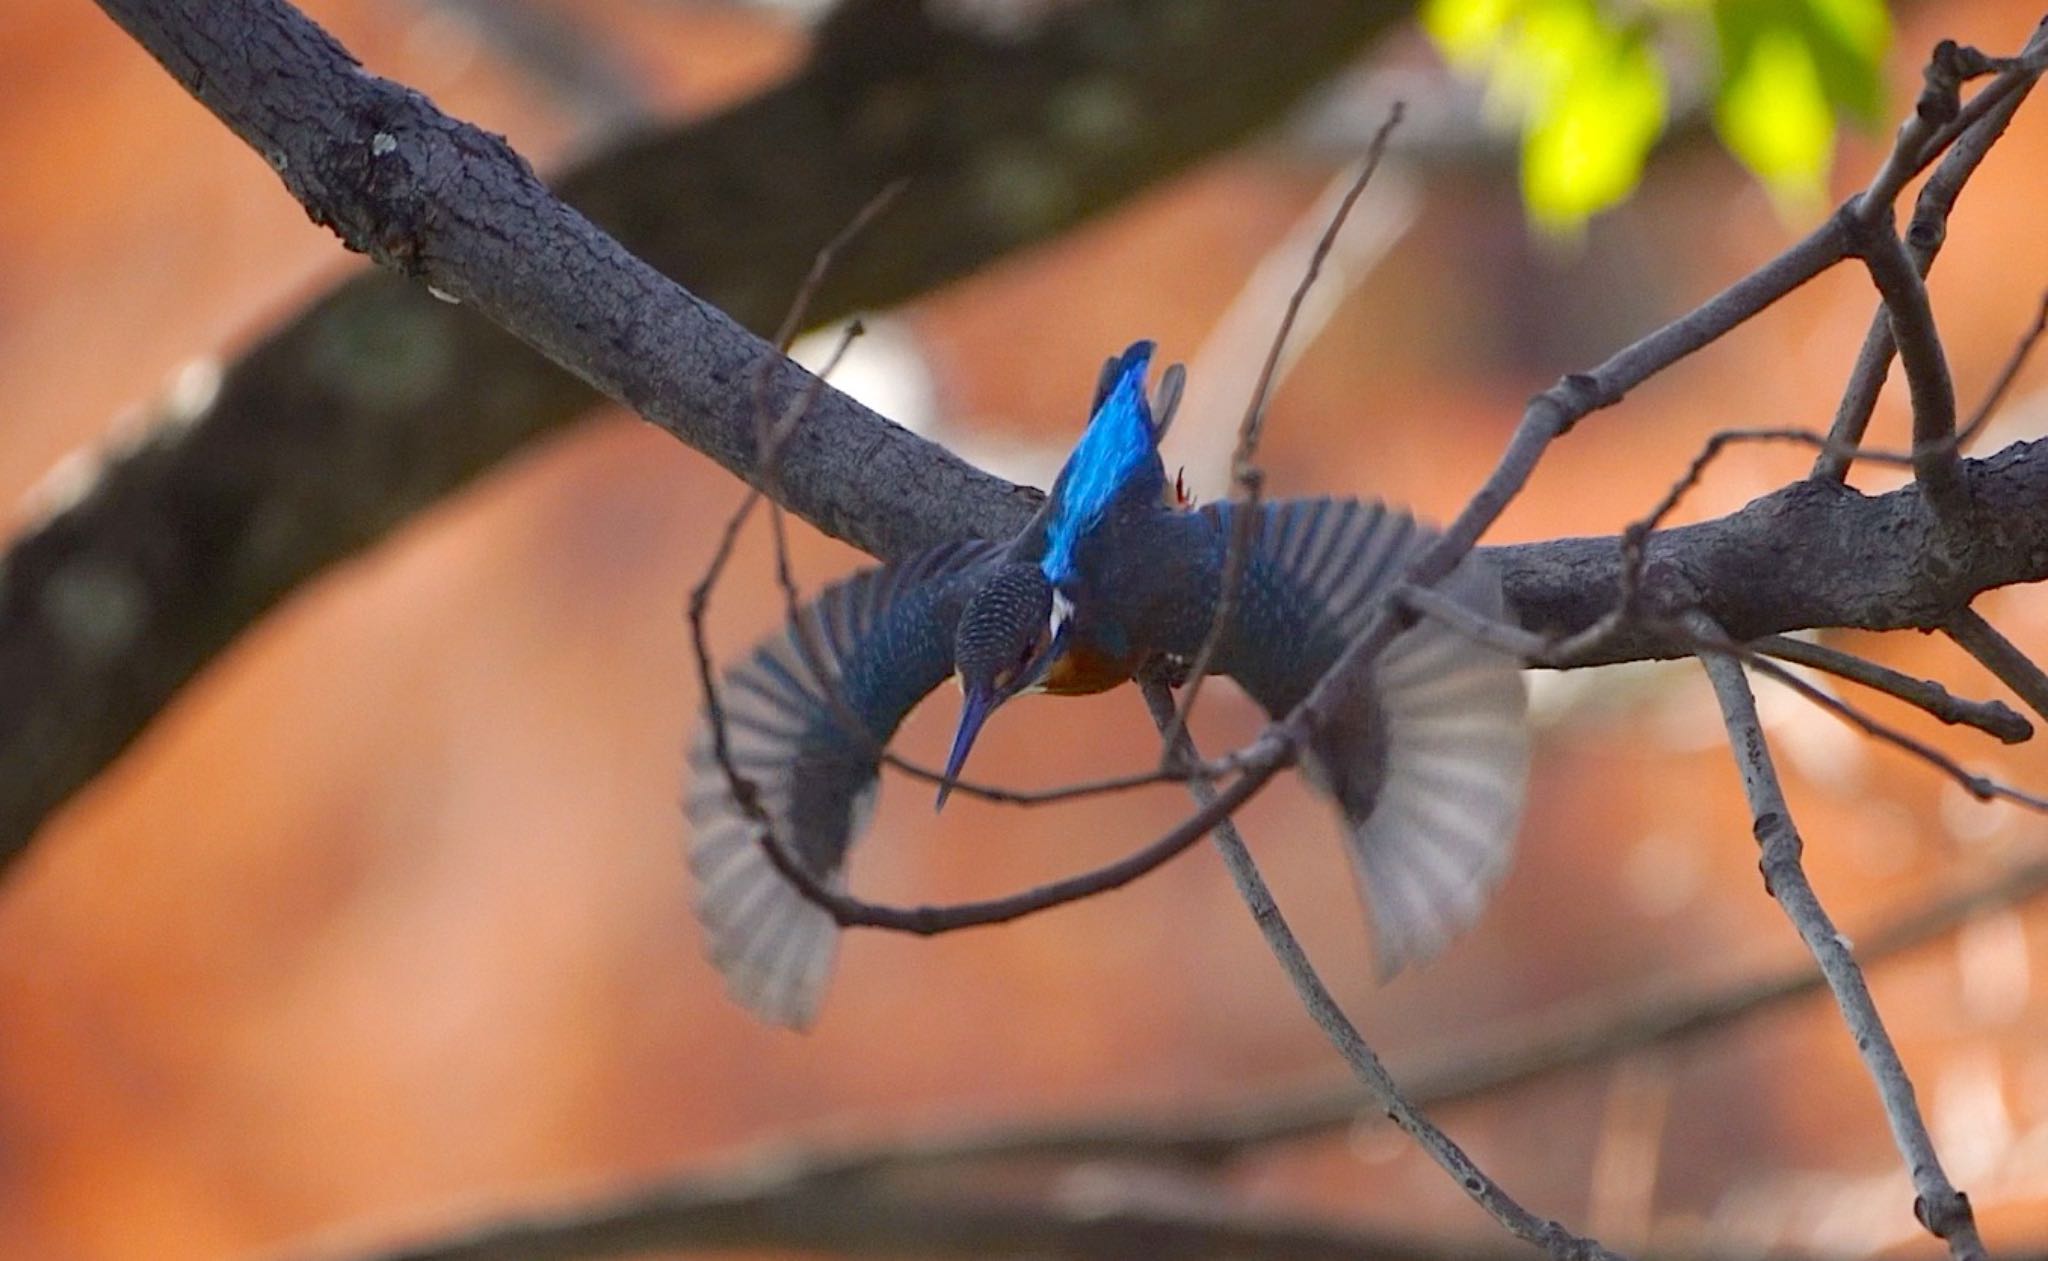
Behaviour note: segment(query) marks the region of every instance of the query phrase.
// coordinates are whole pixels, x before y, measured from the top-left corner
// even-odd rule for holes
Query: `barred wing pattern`
[[[813,663],[794,625],[770,637],[721,681],[720,696],[733,768],[754,785],[764,813],[783,847],[829,888],[844,888],[847,852],[868,824],[877,787],[878,754],[912,707],[950,674],[961,575],[994,552],[991,544],[971,541],[920,554],[897,566],[868,570],[828,589],[798,612],[820,659]],[[839,931],[829,913],[806,899],[774,866],[762,848],[762,827],[742,809],[716,756],[707,714],[690,753],[690,865],[697,883],[695,911],[706,932],[709,956],[735,999],[770,1022],[803,1029],[813,1020],[830,975]]]
[[[1383,976],[1432,956],[1475,920],[1510,864],[1524,796],[1529,755],[1524,686],[1518,661],[1425,620],[1402,633],[1373,663],[1371,680],[1316,736],[1302,767],[1312,786],[1336,800],[1344,816],[1353,870],[1374,925],[1377,964]],[[1233,635],[1222,666],[1276,718],[1290,712],[1356,636],[1434,535],[1405,514],[1350,500],[1306,499],[1263,505]],[[1498,574],[1475,554],[1439,586],[1443,592],[1489,617],[1500,617],[1504,603]],[[1221,504],[1202,509],[1227,541],[1235,507]]]

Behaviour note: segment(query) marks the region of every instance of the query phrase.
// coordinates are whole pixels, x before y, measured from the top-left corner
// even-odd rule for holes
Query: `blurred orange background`
[[[515,1202],[552,1201],[719,1162],[762,1140],[902,1133],[946,1122],[1214,1102],[1341,1068],[1298,1007],[1211,853],[1201,849],[1123,892],[1006,927],[936,939],[851,936],[822,1021],[807,1037],[759,1027],[724,998],[689,918],[678,776],[696,702],[682,604],[740,487],[708,461],[625,413],[608,412],[524,456],[291,600],[212,667],[111,771],[52,822],[0,891],[0,1256],[71,1259],[236,1257],[413,1234]],[[9,106],[0,113],[1,496],[25,522],[53,469],[112,444],[131,417],[362,264],[309,222],[268,171],[89,4],[24,0],[0,9]],[[1732,766],[1697,668],[1679,665],[1538,678],[1544,729],[1520,864],[1480,928],[1431,967],[1375,988],[1361,920],[1324,806],[1284,783],[1243,815],[1248,837],[1326,977],[1395,1066],[1419,1066],[1555,1004],[1669,994],[1786,965],[1802,950],[1761,884]],[[1379,494],[1446,517],[1487,470],[1529,393],[1598,359],[1763,261],[1803,231],[1709,144],[1659,157],[1638,197],[1572,247],[1531,239],[1508,167],[1392,171],[1372,194],[1415,210],[1383,259],[1361,258],[1276,401],[1264,450],[1269,492]],[[1438,1118],[1525,1203],[1623,1247],[1682,1241],[1931,1255],[1873,1093],[1834,1009],[1814,998],[1697,1041],[1456,1106]],[[1009,475],[1044,479],[1074,435],[1101,357],[1143,334],[1193,367],[1181,458],[1212,452],[1243,406],[1243,365],[1202,343],[1233,309],[1263,343],[1280,303],[1249,278],[1307,222],[1339,164],[1276,140],[1208,165],[1089,227],[883,317],[846,383]],[[1872,980],[1956,1181],[1970,1192],[1994,1247],[2048,1242],[2048,916],[2024,907],[1874,969]],[[1825,423],[1873,308],[1868,281],[1842,267],[1559,443],[1494,541],[1609,532],[1646,510],[1715,427]],[[2048,821],[1971,801],[1926,769],[1764,686],[1766,711],[1820,892],[1850,936],[1943,890],[2048,851]],[[991,895],[1104,860],[1172,824],[1187,803],[1165,789],[1040,814],[962,800],[935,818],[924,789],[893,783],[855,870],[861,891],[898,902]],[[2048,285],[2048,102],[2032,101],[1968,190],[1931,285],[1965,408],[1996,374]],[[578,124],[454,8],[418,0],[325,0],[305,5],[370,66],[509,138],[544,169],[570,155]],[[803,56],[802,31],[742,7],[607,0],[571,8],[662,114],[702,113],[769,81]],[[1374,1130],[1256,1155],[1226,1177],[1240,1201],[1492,1243],[1495,1230],[1407,1143]],[[1140,762],[1151,730],[1133,693],[1006,709],[975,754],[981,774],[1036,786]],[[1939,36],[2009,51],[2038,19],[2038,0],[1960,0],[1905,9],[1892,68],[1901,113]],[[1740,448],[1720,460],[1681,518],[1723,513],[1805,471],[1806,452]],[[717,606],[719,649],[734,656],[779,618],[763,539],[751,536]],[[1944,639],[1903,634],[1839,642],[1978,696],[1998,686]],[[1873,703],[1979,768],[2042,789],[2048,759]],[[2024,647],[2048,653],[2048,592],[2015,589],[1979,606]],[[1982,450],[2048,429],[2048,374],[2035,364]],[[1250,705],[1219,686],[1198,726],[1213,749],[1256,728]],[[795,561],[814,585],[862,562],[851,549],[800,530]],[[955,715],[944,691],[906,727],[907,751],[938,760]],[[1836,165],[1838,195],[1867,179],[1889,137],[1850,137]],[[1879,408],[1877,441],[1902,442],[1905,408],[1895,388]],[[1413,38],[1379,55],[1406,67],[1429,63]]]

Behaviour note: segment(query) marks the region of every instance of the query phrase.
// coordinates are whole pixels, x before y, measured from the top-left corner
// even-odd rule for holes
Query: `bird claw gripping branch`
[[[1193,657],[1216,609],[1237,504],[1219,503],[1187,511],[1171,503],[1157,445],[1180,385],[1177,369],[1162,383],[1159,424],[1144,394],[1152,344],[1141,340],[1105,368],[1089,424],[1038,515],[1009,542],[959,542],[839,582],[799,612],[808,625],[773,635],[726,675],[721,691],[731,762],[751,782],[784,850],[830,888],[844,888],[847,852],[870,818],[881,750],[912,706],[950,676],[960,681],[964,705],[945,780],[957,776],[984,721],[1010,697],[1032,691],[1079,695],[1118,686],[1155,655]],[[1529,760],[1519,663],[1427,620],[1404,631],[1369,667],[1370,682],[1316,731],[1302,762],[1307,782],[1338,805],[1353,872],[1371,915],[1382,975],[1431,956],[1477,917],[1510,862]],[[1397,585],[1432,534],[1405,514],[1357,500],[1299,499],[1257,505],[1237,601],[1212,663],[1277,719],[1302,700]],[[715,756],[708,722],[692,748],[691,861],[709,953],[736,999],[768,1021],[803,1028],[814,1018],[831,970],[839,927],[775,868]],[[1483,615],[1502,615],[1500,577],[1473,554],[1439,588]]]

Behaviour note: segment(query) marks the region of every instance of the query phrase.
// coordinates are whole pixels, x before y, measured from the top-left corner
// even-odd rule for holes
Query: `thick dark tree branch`
[[[292,192],[351,246],[482,312],[598,389],[622,400],[746,478],[763,479],[763,440],[753,417],[802,405],[809,418],[775,460],[774,494],[823,527],[887,557],[936,540],[1010,531],[1035,496],[980,474],[828,390],[550,195],[502,141],[440,114],[414,92],[361,73],[340,46],[277,0],[101,0],[178,78],[277,169]],[[1808,625],[1927,625],[1947,622],[1983,588],[2048,572],[2039,524],[2048,456],[2029,444],[1971,466],[1937,524],[1926,500],[1940,484],[1873,500],[1825,483],[1787,489],[1721,521],[1654,537],[1638,565],[1611,541],[1573,541],[1500,551],[1521,621],[1568,635],[1622,606],[1648,615],[1600,639],[1601,660],[1690,652],[1698,639],[1668,629],[1681,613],[1747,637]],[[1868,194],[1772,264],[1587,374],[1569,376],[1532,403],[1494,475],[1409,578],[1424,586],[1450,569],[1526,482],[1549,444],[1587,414],[1716,338],[1868,241],[1878,205],[2000,100],[1987,92],[1958,113],[1918,116]],[[152,691],[123,676],[163,576],[182,576],[157,553],[99,554],[82,531],[79,568],[20,566],[21,558],[90,515],[98,496],[30,538],[9,561],[0,592],[0,635],[26,622],[30,653],[0,656],[0,693],[61,692],[21,667],[82,661],[125,702],[130,734],[183,675]],[[1305,964],[1246,860],[1233,866],[1297,986],[1388,1112],[1418,1136],[1476,1198],[1520,1235],[1563,1256],[1596,1255],[1599,1248],[1521,1210],[1410,1109]],[[1966,1207],[1934,1162],[1895,1056],[1871,1058],[1923,1198],[1923,1219],[1965,1256],[1980,1252]],[[1352,673],[1340,665],[1293,716],[1267,734],[1256,766],[1204,809],[1213,822],[1282,764]],[[879,40],[860,65],[935,34],[910,0],[862,0],[858,30]],[[12,856],[50,805],[117,750],[123,736],[67,765],[0,837],[0,855]],[[192,506],[145,500],[212,546],[247,541],[207,514],[247,510],[226,492]],[[1806,889],[1794,914],[1838,989],[1855,968]],[[1752,719],[1729,709],[1763,830],[1775,793]],[[1412,614],[1390,607],[1347,653],[1346,663],[1367,659]],[[1859,1041],[1882,1033],[1864,995],[1842,994]],[[1018,180],[981,208],[1043,215]],[[1110,152],[1147,139],[1090,131],[1073,144]],[[1953,396],[1941,423],[1923,427],[1921,449],[1953,431]],[[1892,299],[1917,284],[1904,258],[1894,259]],[[1741,683],[1739,666],[1709,656],[1717,684]],[[43,715],[22,723],[33,738],[63,733]],[[1921,320],[1893,301],[1902,342]],[[151,449],[181,454],[190,440],[174,434]],[[229,634],[241,610],[222,600]],[[211,650],[187,651],[186,674]],[[148,449],[120,471],[150,467]],[[1153,691],[1163,722],[1172,707]]]
[[[417,94],[360,72],[344,51],[285,5],[254,0],[215,5],[165,0],[106,0],[107,5],[242,136],[271,158],[297,196],[352,244],[470,303],[745,477],[756,470],[750,382],[770,349],[549,196],[503,143],[442,115]],[[209,495],[160,473],[203,451],[232,471],[249,458],[223,445],[237,434],[203,421],[188,436],[169,435],[118,466],[84,504],[25,539],[10,557],[0,593],[0,698],[0,744],[14,770],[0,790],[0,857],[16,855],[48,810],[110,758],[186,676],[277,593],[273,556],[335,555],[288,529],[252,530],[263,496],[243,500],[231,475]],[[1647,604],[1704,608],[1743,638],[1813,625],[1938,625],[1981,589],[2048,573],[2048,552],[2013,542],[2040,537],[2048,467],[2023,446],[1983,464],[1962,556],[1937,545],[1915,491],[1873,500],[1826,488],[1790,488],[1724,521],[1658,536],[1644,574]],[[781,462],[780,488],[792,510],[884,557],[949,538],[1014,530],[1037,496],[987,477],[827,389]],[[1586,376],[1569,378],[1534,404],[1498,475],[1447,535],[1438,568],[1471,543],[1560,428],[1674,358],[1701,346],[1845,252],[1840,231],[1824,228],[1778,261]],[[1580,630],[1615,605],[1617,551],[1598,541],[1567,542],[1506,551],[1510,591],[1524,623],[1552,631]],[[1604,659],[1680,654],[1684,645],[1644,632],[1607,637]],[[763,377],[776,407],[805,389],[806,374],[778,359]],[[404,468],[410,450],[444,471],[448,458],[416,432],[376,457]],[[1772,539],[1801,538],[1803,547],[1765,567]],[[210,616],[193,620],[194,606],[161,599],[174,590],[199,599]],[[387,524],[406,508],[377,507]],[[330,503],[315,485],[306,502]]]
[[[2014,445],[1986,460],[1965,461],[1973,497],[1949,552],[1920,493],[1911,487],[1876,497],[1823,481],[1793,483],[1717,520],[1658,532],[1647,541],[1639,608],[1655,618],[1702,606],[1737,639],[1748,640],[1796,629],[1831,627],[1883,630],[1939,628],[1981,590],[2048,577],[2048,501],[2048,441]],[[1503,568],[1516,620],[1531,630],[1568,635],[1588,628],[1619,600],[1623,568],[1619,539],[1601,536],[1488,549]],[[1687,640],[1646,623],[1624,626],[1600,642],[1582,664],[1688,656]]]
[[[1229,30],[1151,39],[1178,0],[1106,0],[1047,20],[1018,41],[987,42],[927,24],[911,0],[853,0],[819,32],[812,62],[789,81],[719,117],[623,146],[564,175],[559,193],[631,249],[749,328],[772,329],[814,252],[892,178],[912,177],[906,196],[823,285],[812,310],[820,319],[901,300],[1071,225],[1267,124],[1413,6],[1405,0],[1273,0],[1229,17]],[[511,453],[583,414],[599,395],[484,319],[387,274],[348,282],[231,366],[210,409],[113,460],[88,493],[18,539],[0,565],[0,864],[15,856],[48,813],[113,759],[181,687],[240,632],[304,581],[366,546]],[[460,265],[478,229],[514,255],[530,301],[581,337],[612,338],[639,324],[653,364],[680,350],[696,372],[750,363],[757,350],[689,295],[622,261],[581,219],[560,212],[508,149],[439,115],[422,97],[359,72],[343,51],[282,5],[130,2],[106,6],[269,158],[319,221],[351,225],[345,240],[428,278]],[[806,491],[821,475],[815,450],[792,455],[793,501],[808,518],[884,554],[1020,519],[1036,501],[833,398],[825,413],[865,417],[833,450],[874,464],[828,519]],[[678,432],[725,432],[707,451],[744,463],[748,451],[729,377],[695,376],[694,420],[668,414]],[[596,294],[575,291],[577,267],[613,275]],[[652,291],[663,301],[605,312],[599,302]],[[373,155],[379,133],[400,147]]]
[[[436,429],[417,423],[416,398],[400,387],[391,429],[330,429],[320,381],[253,373],[253,398],[230,389],[210,416],[121,460],[86,499],[16,545],[0,583],[0,749],[12,771],[0,785],[0,861],[16,856],[46,814],[115,755],[187,677],[294,582],[355,547],[589,397],[541,371],[526,385],[560,403],[548,417],[522,408],[503,429],[507,377],[472,408],[438,396],[436,411],[468,420]],[[280,160],[289,185],[353,243],[477,306],[739,473],[751,476],[754,456],[747,382],[768,348],[552,199],[503,143],[442,116],[414,92],[360,73],[342,50],[282,4],[107,0],[108,5],[259,150]],[[1981,589],[2048,576],[2048,552],[2031,545],[2048,516],[2048,458],[2027,445],[1972,466],[1973,513],[1958,557],[1936,546],[1915,491],[1870,500],[1836,488],[1788,488],[1725,520],[1657,536],[1644,577],[1649,604],[1700,605],[1743,638],[1824,624],[1881,628],[1940,625]],[[885,557],[950,538],[1014,531],[1038,496],[977,472],[827,389],[784,460],[782,489],[792,511]],[[1621,353],[1595,377],[1572,377],[1537,403],[1508,460],[1523,476],[1556,429],[1678,355],[1690,353],[1842,254],[1841,234],[1825,229],[1697,312]],[[1619,573],[1611,541],[1579,540],[1502,550],[1513,600],[1525,625],[1550,631],[1583,629],[1612,607]],[[323,319],[380,331],[411,357],[469,365],[431,301],[396,317],[368,285],[340,295]],[[828,30],[809,96],[774,98],[739,160],[794,123],[855,86]],[[314,435],[344,437],[317,462],[257,423],[292,414],[286,392],[304,384],[292,400]],[[913,192],[875,233],[929,229],[972,207],[931,207]],[[1608,638],[1599,660],[1684,653],[1685,645],[1643,630]],[[845,261],[819,294],[825,310],[876,263],[866,248]],[[1477,499],[1448,542],[1462,548],[1504,501],[1506,484]],[[825,176],[861,185],[857,199],[811,239],[827,240],[872,191],[842,158],[820,161]],[[769,374],[772,404],[794,397],[806,375],[784,363]],[[785,250],[790,277],[777,294],[792,292],[809,250]],[[1755,559],[1795,536],[1803,545],[1769,566]],[[317,364],[316,349],[272,346],[284,359]],[[407,362],[376,380],[407,385]],[[763,269],[779,256],[771,249],[746,258]]]

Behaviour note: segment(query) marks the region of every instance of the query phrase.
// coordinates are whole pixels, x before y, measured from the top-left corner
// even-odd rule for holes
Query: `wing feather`
[[[1353,689],[1351,705],[1317,732],[1304,766],[1311,784],[1335,799],[1344,817],[1353,870],[1374,922],[1377,961],[1384,974],[1432,956],[1475,919],[1507,870],[1519,820],[1528,763],[1524,690],[1518,663],[1434,623],[1421,622],[1401,634],[1374,663],[1370,687]],[[1369,503],[1322,499],[1263,504],[1237,620],[1220,664],[1276,718],[1292,710],[1357,636],[1433,535],[1406,515]],[[1497,617],[1503,608],[1498,576],[1480,558],[1471,556],[1442,587],[1475,610]],[[1237,508],[1223,503],[1200,510],[1213,521],[1220,551]]]
[[[720,693],[731,762],[752,784],[777,840],[827,887],[844,888],[847,853],[870,817],[881,749],[911,707],[951,672],[952,625],[958,614],[960,577],[995,551],[991,544],[968,542],[921,554],[900,565],[865,571],[828,589],[798,613],[818,652],[814,663],[794,625],[772,635],[723,678]],[[707,951],[735,999],[770,1021],[802,1029],[813,1020],[830,974],[839,932],[829,913],[806,899],[775,867],[762,847],[764,829],[742,809],[715,755],[708,716],[692,745],[685,811],[691,825],[690,864],[698,888],[694,908],[707,936]]]

